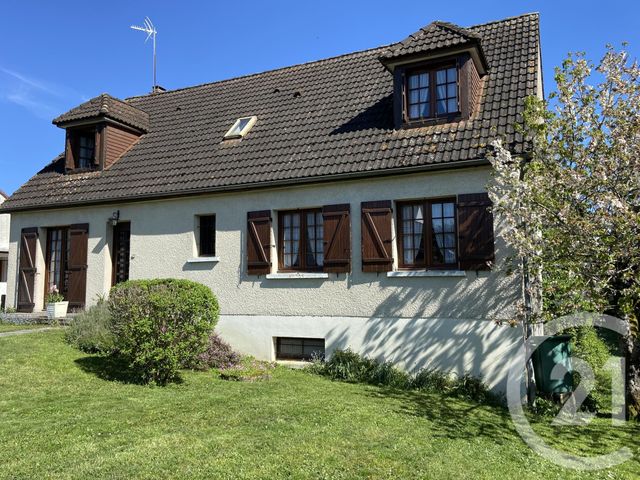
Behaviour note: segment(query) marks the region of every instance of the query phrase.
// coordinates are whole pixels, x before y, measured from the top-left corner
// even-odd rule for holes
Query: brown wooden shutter
[[[324,254],[324,272],[340,273],[345,272],[350,272],[351,266],[350,204],[342,204],[337,205],[324,206],[322,210],[323,218]]]
[[[399,129],[404,122],[404,110],[406,103],[404,82],[405,80],[404,69],[401,67],[397,67],[394,71],[394,120],[395,128]]]
[[[69,302],[69,308],[78,309],[84,308],[86,297],[86,278],[87,270],[88,240],[89,224],[77,224],[70,226],[68,232],[69,252],[67,261],[66,298]]]
[[[373,202],[362,202],[361,207],[362,256],[362,272],[378,272],[391,271],[393,267],[392,246],[392,208],[391,201],[377,201]]]
[[[93,162],[94,166],[98,167],[100,166],[102,146],[101,138],[102,134],[102,127],[97,127],[95,132],[94,139],[94,155]]]
[[[34,306],[34,289],[36,270],[36,251],[38,235],[38,229],[34,227],[22,229],[21,234],[19,257],[18,276],[18,289],[17,310],[20,312],[33,312]]]
[[[458,216],[459,246],[460,268],[464,270],[489,270],[495,258],[494,246],[493,215],[490,208],[492,204],[487,193],[477,193],[459,195],[457,204]]]
[[[73,134],[67,130],[66,133],[65,158],[65,168],[68,170],[73,170],[75,167],[75,148],[74,141],[75,139]]]
[[[271,262],[270,258],[271,250],[271,214],[269,210],[261,211],[248,212],[247,217],[247,271],[249,275],[269,274],[271,270]]]

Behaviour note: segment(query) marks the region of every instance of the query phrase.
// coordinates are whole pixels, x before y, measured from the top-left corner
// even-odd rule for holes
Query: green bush
[[[350,349],[344,350],[335,350],[328,361],[324,363],[323,375],[335,380],[356,383],[368,383],[370,372],[375,368],[375,362],[368,358],[360,355]]]
[[[375,366],[370,371],[366,382],[373,385],[384,386],[399,389],[406,389],[410,387],[411,383],[411,378],[409,374],[397,368],[390,362],[376,362]]]
[[[583,407],[591,411],[599,412],[611,410],[611,372],[603,367],[611,355],[609,347],[605,341],[599,336],[596,328],[592,326],[581,326],[572,331],[572,355],[583,360],[589,364],[593,370],[595,379],[591,391],[585,400]],[[577,387],[581,380],[579,375],[576,371],[574,374],[574,385]]]
[[[128,281],[114,286],[111,290],[108,303],[112,319],[112,328],[115,338],[115,345],[119,352],[128,362],[131,368],[138,372],[144,381],[162,384],[178,379],[180,369],[196,363],[198,356],[206,350],[209,336],[218,319],[218,302],[208,287],[193,281],[170,279]]]
[[[490,392],[481,379],[467,374],[460,377],[456,377],[431,369],[425,369],[418,371],[415,375],[411,375],[397,368],[390,362],[381,362],[358,354],[350,349],[334,351],[329,360],[325,361],[319,358],[314,359],[307,369],[308,372],[324,376],[334,380],[356,383],[363,383],[403,390],[417,390],[430,391],[468,399],[480,402],[493,404],[500,403],[499,398]]]
[[[107,305],[103,302],[99,302],[98,304],[75,316],[65,331],[65,339],[68,343],[82,351],[88,353],[100,353],[104,354],[111,353],[114,348],[114,336],[111,330],[111,317]]]
[[[445,392],[450,390],[453,382],[451,376],[443,372],[433,369],[424,368],[416,373],[413,378],[411,387],[418,390],[435,391]]]
[[[465,373],[463,376],[459,377],[454,380],[450,394],[457,397],[464,398],[482,403],[494,403],[496,400],[495,395],[491,393],[481,379]]]

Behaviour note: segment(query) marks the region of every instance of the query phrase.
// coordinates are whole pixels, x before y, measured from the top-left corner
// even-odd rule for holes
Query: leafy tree
[[[539,323],[553,317],[584,310],[612,314],[629,322],[626,343],[629,371],[627,384],[632,415],[640,414],[640,342],[638,336],[638,320],[640,316],[640,70],[637,61],[631,61],[624,45],[619,51],[609,46],[602,60],[596,66],[581,53],[570,55],[556,71],[557,92],[551,94],[549,103],[536,98],[528,99],[521,133],[532,143],[531,154],[521,157],[512,156],[499,140],[493,143],[491,159],[495,171],[490,191],[495,210],[506,222],[506,239],[515,252],[517,269],[523,280],[521,314],[526,334],[531,334]]]

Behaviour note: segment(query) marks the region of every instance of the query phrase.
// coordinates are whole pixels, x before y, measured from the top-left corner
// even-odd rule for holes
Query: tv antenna
[[[148,16],[144,20],[144,26],[131,25],[130,29],[138,30],[147,33],[147,36],[145,40],[145,44],[151,37],[153,41],[153,84],[152,93],[156,90],[157,85],[156,76],[156,38],[157,32],[153,24]]]

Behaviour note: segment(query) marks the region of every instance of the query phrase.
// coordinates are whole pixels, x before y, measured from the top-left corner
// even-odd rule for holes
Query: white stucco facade
[[[108,218],[118,209],[121,221],[131,221],[130,279],[171,277],[186,278],[207,284],[218,297],[222,309],[218,330],[235,348],[263,359],[274,359],[274,339],[279,336],[325,338],[327,351],[350,346],[357,351],[396,362],[410,370],[425,366],[482,376],[489,385],[501,390],[506,375],[507,361],[518,346],[519,329],[496,325],[496,320],[511,319],[518,284],[501,272],[462,272],[453,275],[404,277],[361,271],[360,203],[364,201],[416,199],[485,191],[490,174],[489,166],[462,169],[250,191],[238,193],[223,193],[163,200],[19,213],[12,215],[9,271],[8,304],[16,305],[17,258],[21,228],[40,227],[36,262],[37,270],[34,295],[37,310],[44,308],[44,247],[47,227],[89,223],[87,282],[87,304],[93,303],[111,287],[111,242],[113,231]],[[352,270],[350,274],[329,274],[324,278],[273,278],[246,275],[246,215],[248,211],[270,209],[273,213],[273,231],[277,232],[277,210],[316,207],[340,203],[351,204]],[[195,215],[216,214],[216,254],[220,260],[212,262],[189,262],[196,254]],[[504,258],[505,246],[500,235],[500,219],[495,220],[497,260]],[[274,234],[272,255],[273,273],[278,272]]]

